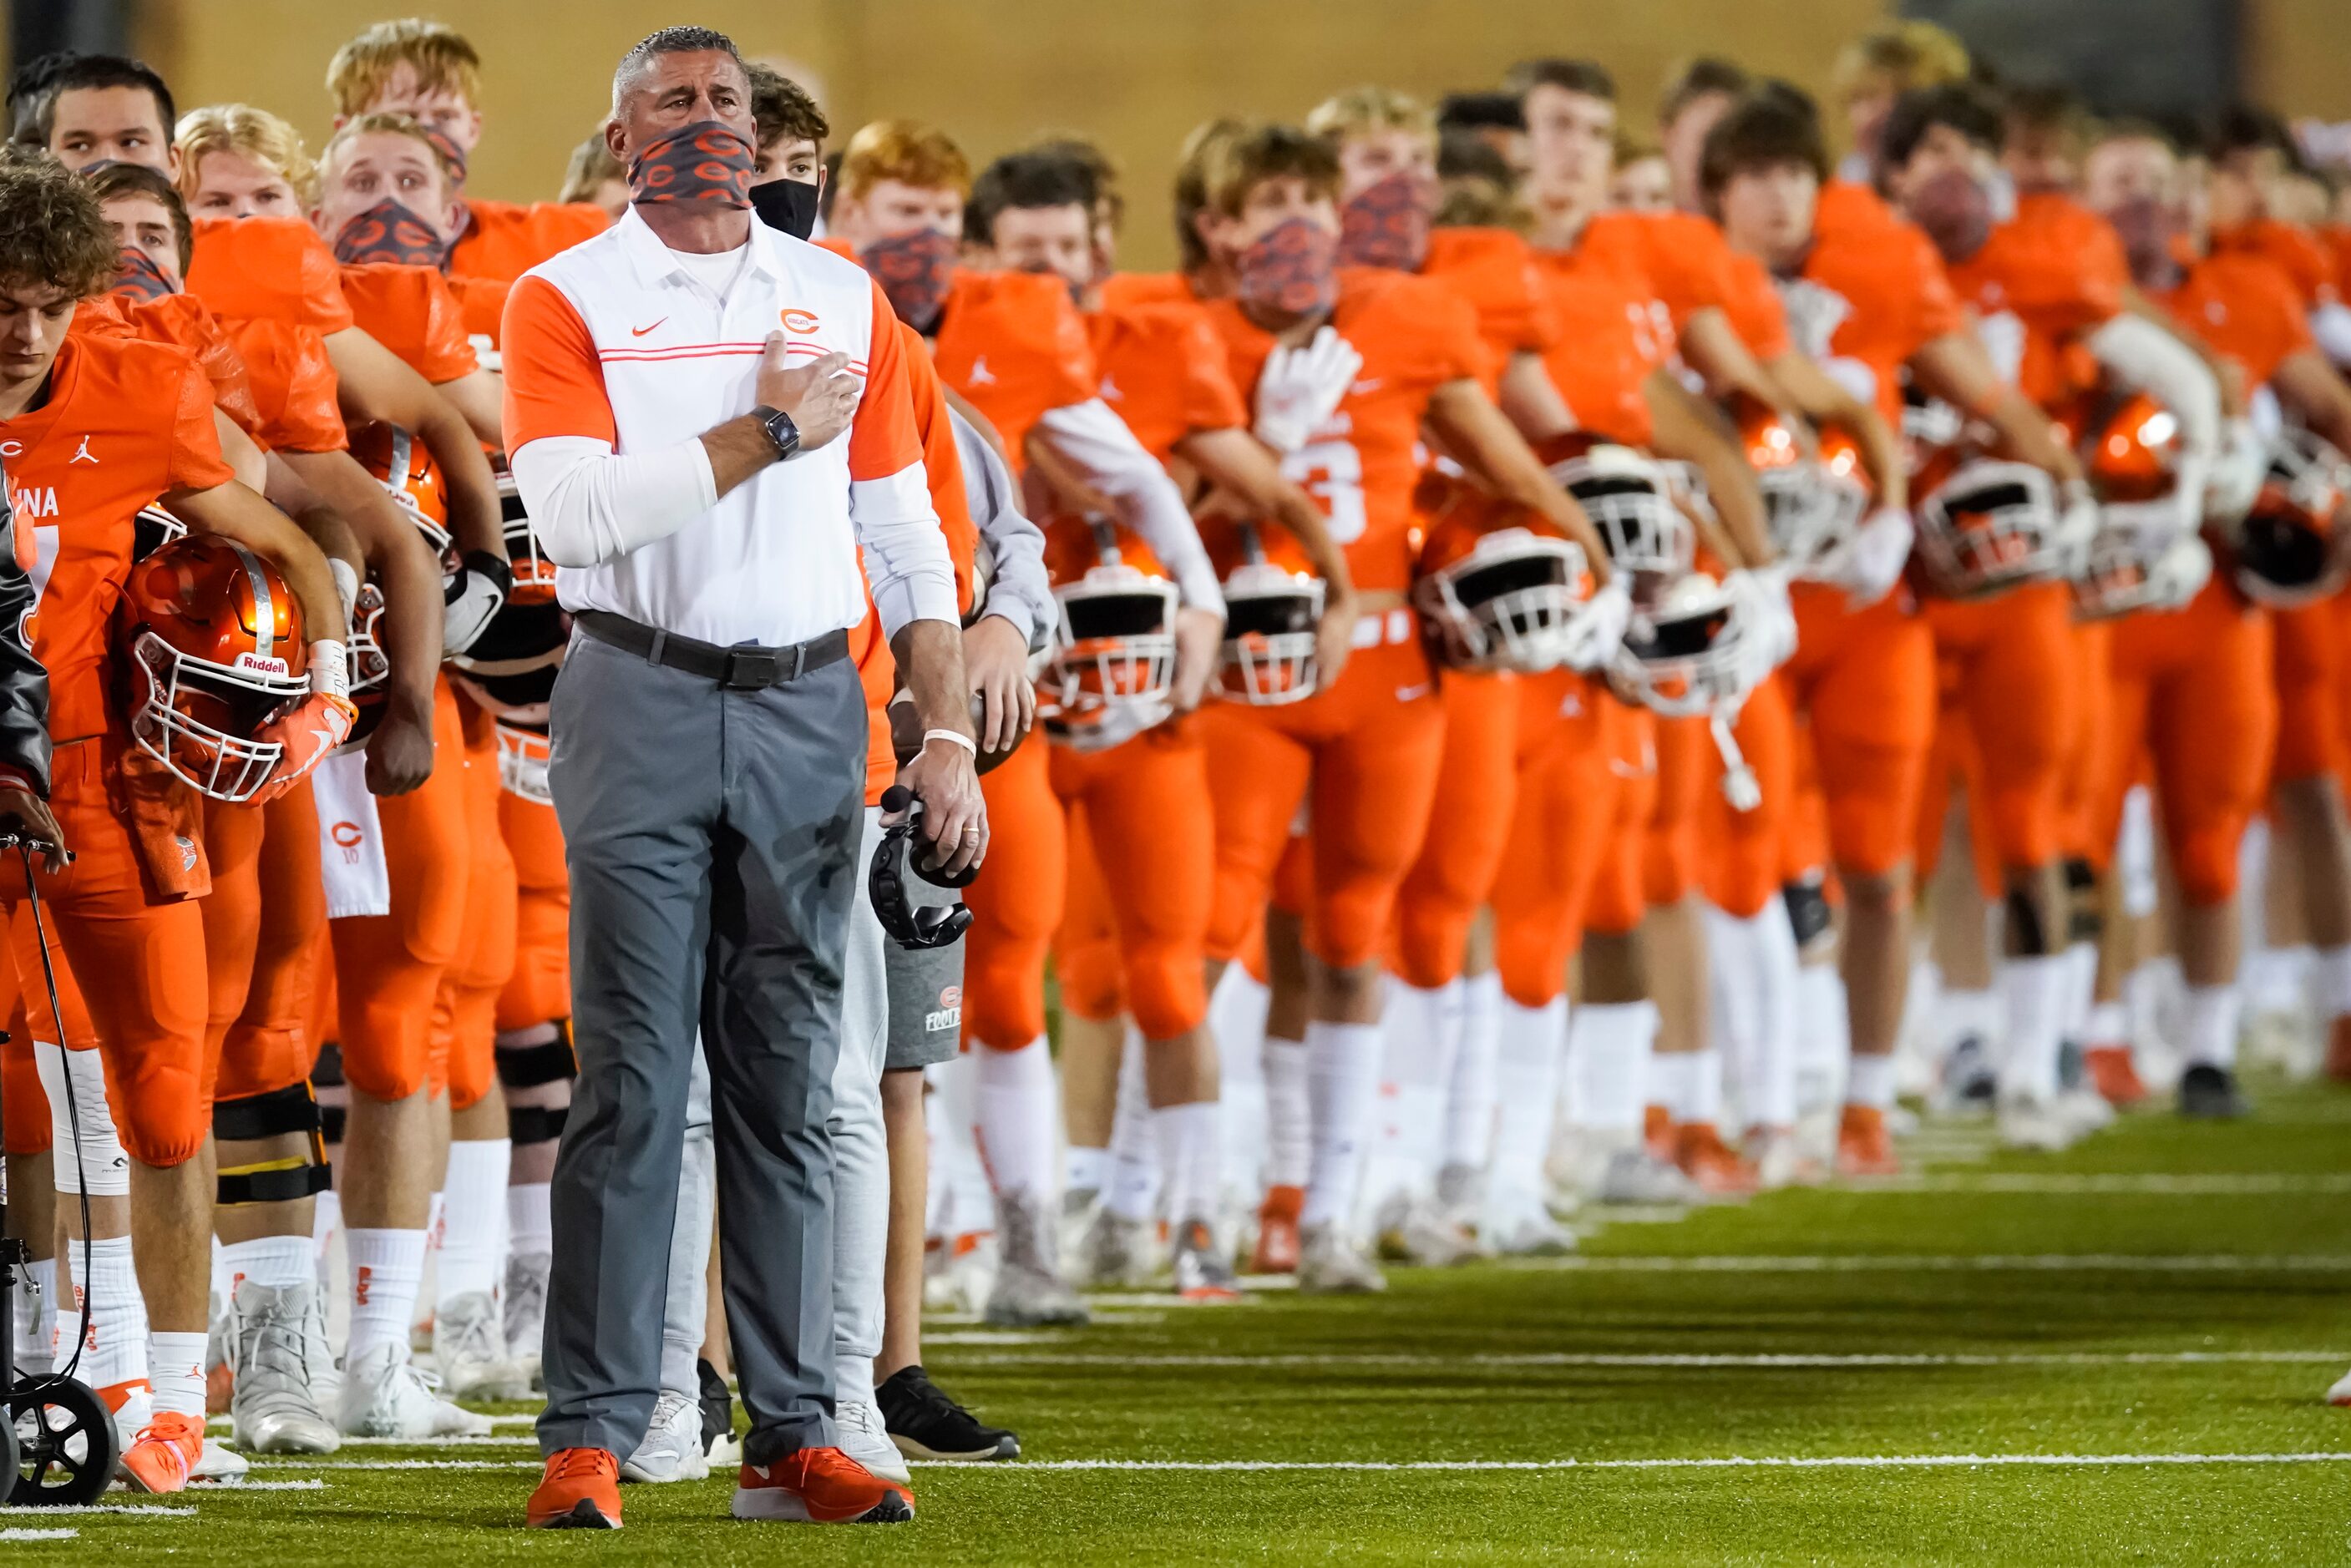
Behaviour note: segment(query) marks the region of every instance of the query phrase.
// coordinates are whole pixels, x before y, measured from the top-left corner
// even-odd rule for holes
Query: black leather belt
[[[839,629],[799,644],[773,649],[746,644],[724,647],[650,628],[615,613],[584,609],[574,613],[574,621],[591,637],[653,663],[712,680],[729,691],[759,691],[788,682],[848,657],[848,632]]]

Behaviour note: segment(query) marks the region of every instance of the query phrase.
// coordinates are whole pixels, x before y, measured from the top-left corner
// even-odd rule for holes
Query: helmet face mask
[[[1674,503],[1669,477],[1658,464],[1633,448],[1603,442],[1550,465],[1551,475],[1577,500],[1599,534],[1614,566],[1635,573],[1677,576],[1689,570],[1695,558],[1696,527]]]
[[[210,536],[180,540],[160,549],[136,567],[125,596],[136,618],[129,651],[139,686],[131,722],[134,742],[177,778],[211,798],[235,803],[249,800],[267,782],[282,753],[281,745],[256,738],[273,719],[308,695],[307,659],[298,605],[277,571],[241,545]]]
[[[2277,607],[2298,607],[2327,597],[2341,586],[2346,574],[2346,546],[2341,524],[2347,499],[2351,501],[2351,465],[2332,445],[2306,431],[2290,431],[2273,441],[2269,469],[2254,504],[2236,530],[2234,581],[2250,600]]]
[[[2066,566],[2056,538],[2059,513],[2055,492],[2045,472],[2017,462],[1973,458],[1962,461],[1920,499],[1917,506],[1918,555],[1935,588],[1953,599],[1983,597],[2019,585],[2060,575]]]
[[[1740,603],[1726,585],[1699,572],[1677,579],[1653,608],[1635,610],[1625,638],[1607,670],[1609,683],[1619,697],[1668,717],[1703,717],[1741,701],[1754,684],[1755,662],[1750,656],[1750,628]]]
[[[1176,647],[1174,626],[1180,596],[1172,582],[1116,563],[1090,569],[1082,580],[1056,587],[1060,616],[1053,644],[1042,654],[1037,679],[1040,718],[1052,738],[1081,751],[1107,749],[1163,721],[1171,714]]]
[[[1217,689],[1222,697],[1254,706],[1279,706],[1303,700],[1315,691],[1318,677],[1316,633],[1324,605],[1324,584],[1318,578],[1301,577],[1270,563],[1243,566],[1224,583],[1228,616],[1220,655]]]
[[[501,460],[495,473],[501,503],[505,547],[513,574],[513,585],[508,598],[508,604],[553,604],[556,594],[556,565],[543,555],[521,501],[514,477]]]
[[[552,749],[542,721],[536,726],[500,716],[494,724],[501,788],[520,798],[548,805],[553,805],[547,774]]]
[[[1592,593],[1583,549],[1573,542],[1518,526],[1483,534],[1468,552],[1419,577],[1414,589],[1418,609],[1438,632],[1446,662],[1460,669],[1533,672],[1554,668],[1565,659],[1581,610]]]

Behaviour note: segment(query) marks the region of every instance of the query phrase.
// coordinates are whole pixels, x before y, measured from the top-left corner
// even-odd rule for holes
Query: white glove
[[[2211,553],[2199,535],[2191,533],[2174,540],[2150,567],[2149,576],[2160,597],[2158,608],[2181,609],[2194,599],[2210,579],[2213,566]]]
[[[1260,372],[1257,386],[1254,434],[1279,453],[1292,453],[1306,445],[1314,430],[1332,416],[1364,363],[1360,353],[1327,324],[1302,348],[1274,348]]]
[[[1758,660],[1753,678],[1756,681],[1792,658],[1796,647],[1796,626],[1788,591],[1788,575],[1785,566],[1777,563],[1766,567],[1733,570],[1725,582],[1745,602],[1752,646],[1756,649]]]
[[[445,579],[444,656],[460,655],[470,649],[506,604],[512,584],[511,567],[502,560],[485,552],[468,552],[456,574]]]
[[[2226,527],[2242,520],[2257,499],[2268,468],[2268,446],[2249,419],[2239,417],[2225,421],[2220,451],[2210,467],[2202,506],[2203,520]]]
[[[2064,579],[2080,576],[2087,565],[2091,548],[2103,524],[2099,507],[2085,481],[2068,482],[2060,493],[2058,520],[2051,541],[2061,557],[2057,576]]]
[[[1864,520],[1842,548],[1831,579],[1845,589],[1850,608],[1857,610],[1884,599],[1900,579],[1915,539],[1915,525],[1907,510],[1882,505]]]
[[[1586,673],[1606,667],[1622,645],[1633,609],[1625,574],[1618,573],[1595,593],[1572,626],[1562,661],[1569,669]]]

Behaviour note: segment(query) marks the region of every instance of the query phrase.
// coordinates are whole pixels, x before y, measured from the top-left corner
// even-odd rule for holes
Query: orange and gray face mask
[[[1336,273],[1338,241],[1330,230],[1304,217],[1292,217],[1268,230],[1241,253],[1235,265],[1237,296],[1243,306],[1295,319],[1320,314],[1335,306],[1338,289]]]
[[[449,248],[446,241],[423,217],[394,199],[386,198],[348,221],[336,236],[333,248],[338,260],[346,264],[389,263],[439,268],[445,265]]]
[[[1434,182],[1408,171],[1385,177],[1358,192],[1343,205],[1338,255],[1342,264],[1416,272],[1426,257],[1437,193]]]
[[[926,336],[935,331],[952,285],[959,247],[953,236],[925,227],[879,240],[861,253],[861,261],[878,282],[900,319]]]
[[[755,150],[747,140],[723,122],[714,119],[693,123],[652,141],[637,152],[627,171],[632,202],[638,204],[685,202],[743,210],[751,204],[748,192],[756,166]]]

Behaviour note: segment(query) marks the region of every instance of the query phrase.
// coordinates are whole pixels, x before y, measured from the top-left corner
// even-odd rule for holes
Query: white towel
[[[377,802],[365,784],[365,752],[356,750],[329,756],[313,771],[312,783],[319,826],[323,881],[331,919],[390,914],[389,876]]]

